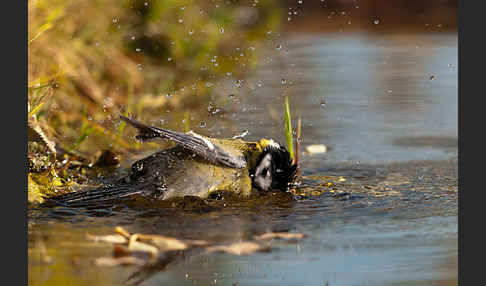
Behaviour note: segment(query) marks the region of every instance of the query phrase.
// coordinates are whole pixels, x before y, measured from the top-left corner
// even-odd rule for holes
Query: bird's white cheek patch
[[[274,148],[279,149],[280,147],[280,145],[276,142],[272,140],[269,140],[268,145]]]

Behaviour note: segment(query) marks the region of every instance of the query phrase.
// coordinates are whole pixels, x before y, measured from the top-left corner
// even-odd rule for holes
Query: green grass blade
[[[287,145],[287,148],[290,153],[290,156],[293,161],[294,156],[293,139],[292,129],[291,118],[290,110],[289,97],[287,96],[286,95],[285,100],[284,118],[285,120],[285,133]]]

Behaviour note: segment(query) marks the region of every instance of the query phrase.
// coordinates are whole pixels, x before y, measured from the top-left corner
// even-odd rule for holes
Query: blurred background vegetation
[[[212,90],[223,78],[236,78],[255,62],[255,52],[261,45],[268,32],[278,29],[281,15],[277,1],[273,0],[260,3],[249,1],[230,2],[203,0],[162,1],[138,0],[117,1],[112,0],[74,1],[46,0],[29,0],[28,5],[28,62],[29,194],[41,187],[40,194],[53,191],[80,179],[78,169],[70,173],[74,165],[92,165],[100,156],[100,150],[110,150],[114,154],[121,154],[135,147],[124,140],[124,124],[120,124],[118,119],[120,114],[135,116],[141,120],[152,122],[162,113],[173,112],[173,116],[187,121],[185,128],[189,127],[189,111],[207,107],[209,113],[214,112],[216,104],[200,106],[214,96]],[[108,163],[117,163],[116,155],[112,156]],[[105,153],[102,159],[107,160]]]

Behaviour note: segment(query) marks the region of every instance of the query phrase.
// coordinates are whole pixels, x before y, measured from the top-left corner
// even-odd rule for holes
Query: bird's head
[[[262,149],[261,153],[257,157],[255,166],[249,170],[250,176],[252,180],[252,187],[262,191],[267,191],[277,189],[284,191],[288,189],[289,185],[295,180],[297,167],[291,160],[290,154],[286,148],[271,140],[262,139],[260,142]]]

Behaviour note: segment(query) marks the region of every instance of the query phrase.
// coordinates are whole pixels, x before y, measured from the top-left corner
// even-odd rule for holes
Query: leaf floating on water
[[[290,240],[297,239],[301,239],[307,236],[307,235],[301,233],[297,233],[277,232],[269,232],[271,233],[266,233],[261,235],[255,236],[255,240],[262,240],[279,239]]]
[[[125,237],[125,238],[130,239],[130,233],[123,228],[119,226],[118,226],[116,227],[115,228],[115,232]]]
[[[326,153],[327,151],[327,146],[323,144],[312,144],[314,145],[310,145],[306,146],[306,152],[310,154],[319,154]]]
[[[146,264],[146,261],[142,259],[136,257],[130,256],[125,256],[121,257],[102,257],[95,259],[95,265],[100,266],[111,266],[126,265],[124,266],[131,265],[139,265],[141,266]]]
[[[254,242],[237,242],[239,243],[235,243],[228,245],[224,245],[207,247],[206,250],[208,253],[215,252],[223,252],[236,255],[246,255],[251,254],[257,252],[269,251],[271,247],[267,246],[264,246]]]
[[[123,236],[118,234],[112,235],[97,236],[88,234],[86,234],[87,239],[92,241],[95,242],[100,242],[115,243],[119,244],[126,243],[129,241]]]
[[[132,251],[145,252],[155,255],[159,252],[164,252],[181,250],[185,250],[197,246],[204,246],[208,245],[208,242],[203,240],[182,240],[175,238],[161,235],[143,234],[131,234],[122,227],[117,226],[114,231],[118,234],[112,235],[99,236],[87,235],[87,238],[93,241],[100,242],[107,242],[115,244],[128,246],[127,250],[128,252]]]
[[[170,251],[183,250],[187,249],[191,246],[190,245],[180,240],[175,238],[158,235],[150,235],[136,234],[131,237],[135,237],[140,241],[146,243],[148,243],[155,246],[161,251]]]
[[[146,243],[136,241],[136,239],[135,235],[133,235],[128,245],[128,250],[132,252],[137,252],[148,253],[154,257],[158,256],[159,251],[156,247]]]

